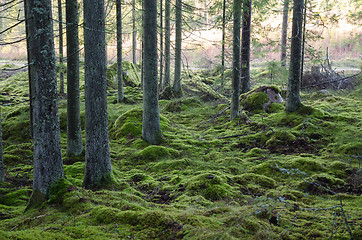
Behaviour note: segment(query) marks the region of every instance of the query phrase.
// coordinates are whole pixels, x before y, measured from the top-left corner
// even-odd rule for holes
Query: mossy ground
[[[315,93],[302,93],[303,106],[295,113],[285,113],[282,104],[273,107],[273,111],[245,112],[240,119],[230,121],[228,109],[221,115],[217,115],[228,106],[215,93],[192,95],[201,86],[208,86],[203,89],[216,88],[219,83],[215,73],[204,73],[188,82],[183,99],[160,100],[161,120],[164,142],[159,146],[150,146],[141,139],[142,123],[142,92],[136,87],[125,87],[126,103],[116,104],[116,91],[110,86],[108,90],[108,101],[110,140],[114,183],[113,190],[90,191],[81,188],[84,175],[84,158],[64,157],[66,178],[53,186],[51,199],[39,208],[24,212],[31,193],[32,175],[32,144],[28,128],[29,116],[27,94],[26,74],[20,73],[9,78],[0,80],[3,127],[3,136],[6,183],[0,183],[0,239],[260,239],[351,239],[348,227],[356,240],[362,237],[361,220],[362,216],[361,193],[362,115],[360,86],[350,93],[339,92],[326,96]],[[59,100],[63,154],[66,146],[66,103],[64,98]],[[220,102],[209,102],[211,95]],[[225,85],[226,96],[230,86]],[[82,118],[84,118],[84,107],[82,103]],[[203,80],[200,86],[194,83]]]

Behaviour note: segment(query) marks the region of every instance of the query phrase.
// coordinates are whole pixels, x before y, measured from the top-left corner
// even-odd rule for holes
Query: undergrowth
[[[53,187],[50,200],[37,209],[24,211],[31,192],[32,176],[32,143],[29,133],[29,105],[27,97],[27,73],[21,73],[0,80],[3,128],[4,159],[6,182],[0,184],[0,239],[262,239],[362,239],[361,218],[361,170],[362,138],[361,131],[362,123],[360,85],[353,91],[332,93],[327,96],[317,92],[302,93],[303,106],[296,113],[285,113],[283,103],[274,105],[270,111],[243,111],[240,118],[230,122],[228,104],[223,96],[215,91],[219,75],[215,72],[204,72],[184,82],[186,95],[182,99],[160,100],[161,126],[165,141],[159,146],[151,146],[142,140],[142,94],[138,86],[125,86],[126,103],[117,104],[115,87],[110,83],[108,91],[108,103],[111,155],[114,180],[114,190],[89,191],[81,188],[84,175],[84,157],[73,158],[64,156],[64,169],[66,178]],[[63,154],[66,146],[66,100],[60,96],[59,101]],[[81,112],[82,124],[84,124],[84,107],[82,103]],[[225,95],[230,89],[230,85],[225,86]]]

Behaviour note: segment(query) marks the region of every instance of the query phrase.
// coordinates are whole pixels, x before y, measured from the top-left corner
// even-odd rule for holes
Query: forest
[[[0,0],[0,239],[295,239],[362,239],[362,233],[362,113],[362,3],[357,0],[338,1],[306,0],[92,0]]]

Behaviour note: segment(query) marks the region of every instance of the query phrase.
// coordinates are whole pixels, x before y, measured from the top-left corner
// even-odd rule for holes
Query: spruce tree
[[[292,28],[291,51],[289,73],[288,84],[286,102],[286,112],[294,112],[300,107],[301,103],[300,96],[301,74],[301,56],[302,38],[303,8],[304,4],[304,0],[294,0],[293,13]]]
[[[158,89],[157,56],[157,0],[149,0],[144,2],[144,45],[145,49],[144,54],[144,68],[143,105],[143,115],[142,136],[144,140],[151,144],[159,144],[162,139],[162,135],[160,125],[160,119],[158,99]]]
[[[109,144],[107,106],[106,83],[106,52],[105,29],[105,23],[104,0],[88,0],[84,2],[84,41],[85,63],[85,128],[86,138],[85,161],[85,174],[83,186],[88,189],[94,189],[110,187],[111,181],[111,162]]]
[[[79,48],[78,25],[78,7],[77,0],[66,0],[66,18],[67,26],[66,24],[67,33],[66,31],[67,39],[67,154],[70,155],[77,156],[81,154],[83,150],[82,136],[80,114],[80,101],[79,78]]]
[[[64,176],[62,161],[60,130],[59,123],[57,85],[56,64],[54,45],[53,24],[51,2],[47,0],[40,0],[36,1],[26,1],[26,8],[28,20],[28,37],[27,37],[31,62],[32,76],[32,103],[33,109],[32,113],[33,125],[33,143],[34,147],[33,166],[33,192],[28,206],[30,206],[38,204],[48,198],[50,189],[53,184]]]

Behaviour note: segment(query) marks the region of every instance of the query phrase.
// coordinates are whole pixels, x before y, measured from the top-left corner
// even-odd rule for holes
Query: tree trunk
[[[289,4],[289,0],[284,0],[283,13],[282,29],[281,42],[281,66],[284,67],[286,66],[286,62],[287,44],[287,36],[288,22]]]
[[[123,93],[123,83],[122,54],[122,9],[121,11],[122,5],[121,0],[116,0],[117,21],[117,80],[118,92],[117,99],[119,103],[123,101],[124,98]]]
[[[159,83],[159,88],[162,89],[163,87],[163,0],[160,0],[160,62]]]
[[[84,2],[84,40],[85,62],[85,130],[86,134],[85,169],[85,174],[83,186],[88,189],[96,189],[104,187],[110,187],[111,183],[111,162],[109,145],[108,130],[107,102],[106,87],[106,53],[105,26],[104,0],[88,0]]]
[[[33,192],[28,206],[36,205],[48,198],[50,189],[53,183],[64,177],[62,161],[61,144],[58,109],[57,92],[57,84],[56,63],[54,45],[53,25],[52,21],[51,2],[47,0],[40,0],[36,1],[27,1],[26,5],[28,16],[29,50],[33,73],[31,74],[32,78],[33,102],[33,143],[34,147],[33,172]]]
[[[301,87],[303,87],[302,84],[303,80],[304,64],[305,47],[306,35],[306,28],[307,14],[306,16],[307,8],[307,0],[305,0],[304,5],[303,23],[303,27],[302,44],[301,62],[301,78],[300,76],[301,82]]]
[[[252,0],[246,0],[243,4],[243,16],[242,27],[241,60],[241,82],[242,86],[241,89],[242,93],[246,93],[246,92],[250,91],[250,47],[251,25],[252,4]]]
[[[224,74],[225,70],[225,34],[226,16],[226,0],[223,0],[223,7],[222,24],[222,50],[221,54],[222,68],[221,78],[222,76],[221,83],[221,91],[223,91],[224,87],[225,78]]]
[[[167,86],[170,87],[170,81],[171,83],[170,76],[170,17],[171,5],[169,0],[166,0],[165,3],[165,68],[164,85],[165,89]]]
[[[60,94],[64,94],[64,75],[63,56],[63,28],[62,23],[63,19],[62,14],[62,1],[60,0],[58,0],[58,17],[59,35],[59,81],[60,87],[59,92]]]
[[[33,66],[31,57],[29,41],[30,37],[29,30],[29,23],[30,9],[27,5],[29,0],[24,0],[24,5],[25,25],[27,50],[28,71],[29,85],[29,92],[30,112],[30,136],[33,137],[33,117],[32,119],[33,111],[33,106],[32,101],[33,103],[33,97],[31,96],[34,96],[33,91],[33,87],[32,89],[33,84],[32,82],[34,71],[35,70]]]
[[[301,60],[302,30],[303,14],[303,10],[304,0],[294,0],[293,13],[292,31],[291,48],[290,66],[289,73],[287,94],[286,103],[286,112],[293,112],[297,110],[301,104],[300,95]]]
[[[4,174],[3,155],[2,138],[2,133],[1,116],[1,107],[0,109],[0,182],[4,182],[5,181]]]
[[[144,62],[145,72],[144,70],[143,112],[142,138],[150,144],[159,144],[162,139],[162,135],[160,125],[159,106],[158,101],[157,60],[157,0],[149,0],[144,2],[144,45],[145,49]]]
[[[67,42],[67,111],[67,155],[73,156],[77,156],[81,154],[83,150],[82,137],[80,114],[80,101],[79,78],[79,48],[78,25],[78,7],[77,0],[66,0],[66,20],[67,24],[66,28]]]
[[[173,89],[176,96],[181,96],[182,94],[181,81],[181,60],[182,30],[182,0],[176,0],[176,24],[175,22],[176,27],[175,48],[175,67],[174,82]]]
[[[233,71],[232,88],[233,90],[231,108],[230,112],[231,116],[231,119],[235,119],[239,114],[239,106],[240,84],[240,28],[241,8],[242,0],[234,0],[233,5]]]
[[[132,57],[134,66],[137,67],[136,50],[137,52],[137,41],[136,36],[137,38],[136,23],[136,2],[137,1],[133,0],[132,5]]]

